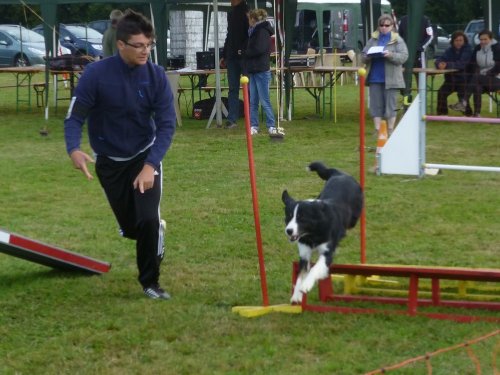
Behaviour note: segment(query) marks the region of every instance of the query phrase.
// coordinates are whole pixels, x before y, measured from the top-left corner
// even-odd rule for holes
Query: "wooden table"
[[[434,90],[434,80],[437,75],[454,73],[459,71],[456,69],[447,69],[427,68],[413,68],[413,72],[417,74],[420,73],[424,73],[426,77],[426,83],[427,81],[427,76],[431,77],[430,85],[428,85],[428,91],[430,91],[430,95],[431,99],[430,101],[431,111],[434,110],[434,92],[439,90]]]
[[[338,82],[341,77],[346,73],[351,72],[357,72],[360,67],[350,66],[318,66],[314,68],[314,72],[320,74],[324,82],[325,86],[329,88],[329,95],[330,99],[329,104],[330,105],[329,112],[330,119],[332,118],[332,114],[333,100],[336,100],[336,96],[332,95],[334,87]],[[325,97],[323,94],[323,117],[324,119]],[[337,111],[333,111],[335,117]]]
[[[76,80],[79,75],[84,70],[78,69],[73,70],[49,70],[50,74],[53,76],[54,98],[55,112],[57,112],[58,102],[62,100],[71,100],[75,88],[75,84]],[[58,82],[60,82],[59,75],[67,75],[68,77],[70,94],[69,97],[59,97],[58,86]]]
[[[357,72],[359,68],[350,66],[327,66],[303,67],[295,66],[288,69],[292,75],[305,72],[312,72],[321,76],[320,83],[316,85],[300,87],[305,89],[315,100],[315,108],[317,114],[321,114],[324,119],[325,115],[326,98],[323,92],[328,89],[330,110],[329,115],[331,119],[332,115],[333,101],[335,99],[333,96],[333,89],[342,75],[348,72]],[[292,108],[294,103],[294,91],[296,87],[292,83]]]
[[[20,110],[19,109],[19,103],[26,102],[31,108],[31,94],[32,78],[35,74],[40,73],[45,71],[45,66],[41,65],[35,65],[37,66],[16,67],[12,67],[0,68],[0,73],[9,73],[13,74],[16,78],[16,111]],[[28,99],[20,99],[20,87],[27,87],[28,91]],[[6,87],[15,87],[13,86],[3,86]]]
[[[194,101],[195,91],[198,87],[199,99],[201,101],[201,95],[202,89],[205,85],[202,86],[200,82],[201,82],[202,77],[207,77],[210,75],[216,74],[216,69],[195,69],[183,68],[185,69],[180,69],[176,71],[181,77],[185,76],[189,78],[190,83],[191,87],[191,104],[194,105]],[[227,69],[220,69],[220,74],[227,74]]]

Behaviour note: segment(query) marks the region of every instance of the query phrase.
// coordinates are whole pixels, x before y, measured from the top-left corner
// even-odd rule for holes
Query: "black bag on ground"
[[[54,57],[49,59],[49,69],[59,71],[78,71],[83,70],[86,65],[95,60],[91,56],[83,55],[77,56],[70,54],[65,54],[60,56]]]
[[[194,103],[192,113],[192,117],[199,120],[205,119],[209,119],[211,114],[214,107],[216,98],[212,96],[211,98],[200,100]],[[240,116],[244,116],[244,110],[243,101],[239,99],[240,109]],[[227,110],[228,108],[228,97],[222,97],[221,99]],[[227,118],[226,117],[223,113],[223,118]]]

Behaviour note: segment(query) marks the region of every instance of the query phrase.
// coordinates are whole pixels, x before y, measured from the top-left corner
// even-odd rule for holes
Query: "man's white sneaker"
[[[275,127],[271,127],[267,129],[269,130],[268,131],[269,135],[272,139],[280,139],[280,140],[284,138],[284,132],[283,132],[279,130]]]
[[[251,127],[251,135],[254,136],[252,135],[257,135],[259,133],[259,129],[256,127]]]
[[[144,288],[144,291],[145,295],[152,299],[162,299],[167,300],[171,298],[171,296],[157,284],[154,284],[146,288]]]

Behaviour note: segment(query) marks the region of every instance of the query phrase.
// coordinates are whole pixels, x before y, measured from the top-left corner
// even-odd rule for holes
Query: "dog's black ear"
[[[284,190],[282,194],[282,200],[285,205],[293,204],[295,202],[291,196],[289,195],[287,190]]]

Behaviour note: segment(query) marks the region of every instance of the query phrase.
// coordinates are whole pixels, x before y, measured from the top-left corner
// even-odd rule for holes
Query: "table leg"
[[[16,112],[20,111],[19,110],[19,103],[22,102],[27,102],[30,110],[31,110],[31,87],[32,73],[17,73],[15,74],[16,78]],[[26,79],[28,84],[27,86],[28,94],[27,92],[28,96],[27,100],[20,99],[20,88],[23,83]],[[20,76],[23,74],[27,74],[26,75],[25,77]]]
[[[19,73],[17,73],[16,76],[16,114],[19,110],[19,84],[20,86],[19,77]]]
[[[430,86],[431,95],[430,106],[429,113],[433,113],[434,93],[434,88],[433,90],[434,82],[434,75],[431,75],[431,88]]]
[[[31,85],[32,75],[30,74],[28,74],[28,105],[31,111]]]
[[[55,109],[55,113],[57,113],[58,93],[57,80],[58,80],[57,75],[58,74],[53,74],[53,96]]]

